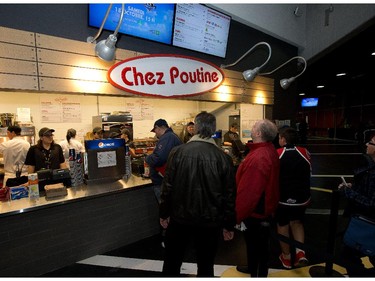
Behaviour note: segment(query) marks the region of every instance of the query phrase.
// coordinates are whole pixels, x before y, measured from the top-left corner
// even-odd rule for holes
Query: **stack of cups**
[[[71,181],[71,186],[78,186],[82,184],[83,184],[83,164],[82,157],[80,152],[76,153],[74,149],[70,149],[69,152],[69,162]]]

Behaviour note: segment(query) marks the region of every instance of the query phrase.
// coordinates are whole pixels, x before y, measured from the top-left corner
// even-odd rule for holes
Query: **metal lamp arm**
[[[124,4],[122,4],[122,8],[120,18],[115,31],[113,34],[115,36],[117,36],[118,31],[122,23],[124,14]]]
[[[235,65],[240,61],[252,51],[258,46],[261,45],[265,45],[267,46],[269,50],[269,54],[267,59],[259,68],[259,69],[263,67],[263,66],[267,64],[271,56],[272,52],[270,45],[266,42],[260,42],[256,44],[251,48],[243,55],[236,61],[234,63],[226,65],[221,65],[221,68],[226,69],[224,68],[230,67]]]
[[[269,75],[275,72],[287,64],[291,61],[295,59],[301,59],[304,63],[304,69],[297,75],[292,78],[296,78],[298,77],[302,74],[303,74],[306,69],[307,65],[307,63],[304,57],[298,56],[294,56],[296,57],[293,57],[279,66],[273,70],[269,72],[263,73],[259,73],[259,75]]]
[[[100,28],[95,36],[96,37],[91,37],[91,36],[87,38],[87,42],[91,43],[95,42],[95,41],[100,35],[103,29],[105,23],[108,17],[110,11],[112,7],[112,4],[109,4],[109,8],[108,6],[106,14],[103,20]]]

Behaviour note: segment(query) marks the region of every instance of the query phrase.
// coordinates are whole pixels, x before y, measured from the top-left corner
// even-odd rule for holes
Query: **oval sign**
[[[109,82],[114,86],[123,90],[136,94],[165,97],[178,97],[198,95],[212,90],[218,87],[223,81],[224,75],[220,68],[208,62],[198,59],[186,56],[159,54],[161,55],[148,55],[131,58],[120,62],[112,66],[109,70],[107,76]]]

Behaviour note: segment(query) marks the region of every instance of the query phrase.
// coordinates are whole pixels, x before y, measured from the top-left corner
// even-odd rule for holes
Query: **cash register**
[[[44,169],[37,171],[39,192],[43,194],[45,191],[45,186],[54,184],[61,183],[66,187],[70,187],[71,185],[71,178],[70,174],[69,169]]]

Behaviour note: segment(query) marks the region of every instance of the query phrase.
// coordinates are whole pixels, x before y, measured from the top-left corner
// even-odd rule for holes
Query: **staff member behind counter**
[[[34,173],[40,170],[45,169],[66,169],[67,167],[61,146],[55,143],[53,139],[53,132],[56,130],[44,127],[39,130],[39,139],[36,145],[31,146],[26,156],[25,165],[28,165],[28,173]]]

